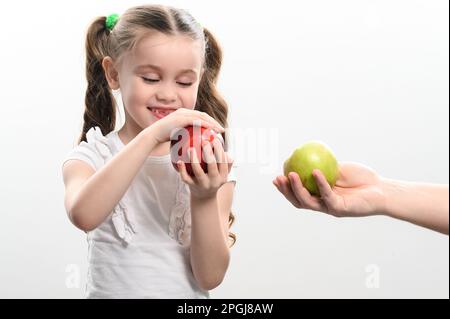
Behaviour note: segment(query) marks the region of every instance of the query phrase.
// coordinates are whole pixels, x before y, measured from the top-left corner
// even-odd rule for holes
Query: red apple
[[[184,162],[186,166],[186,169],[189,175],[194,176],[194,173],[192,169],[191,162],[187,153],[189,148],[194,148],[202,168],[205,173],[208,173],[207,164],[203,155],[202,142],[205,141],[212,143],[217,138],[224,146],[224,141],[222,136],[213,130],[198,126],[188,126],[175,132],[171,137],[171,159],[174,167],[178,172],[177,162],[180,160]],[[210,146],[214,149],[212,145]]]

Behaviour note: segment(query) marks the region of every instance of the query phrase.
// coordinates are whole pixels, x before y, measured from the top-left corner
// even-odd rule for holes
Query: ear
[[[116,90],[120,88],[118,73],[114,65],[114,63],[111,57],[107,56],[105,57],[104,57],[102,61],[102,65],[105,75],[106,78],[109,85],[112,90]]]

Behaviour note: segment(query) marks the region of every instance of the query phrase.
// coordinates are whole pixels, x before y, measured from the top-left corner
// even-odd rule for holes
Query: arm
[[[222,282],[229,264],[230,257],[228,243],[228,234],[229,230],[228,221],[233,195],[234,183],[228,182],[219,189],[216,196],[210,198],[200,199],[191,196],[191,213],[192,217],[191,240],[191,263],[194,275],[198,282],[200,287],[206,290],[210,290],[216,287]]]
[[[298,175],[290,172],[289,177],[279,176],[273,182],[278,189],[295,207],[309,209],[326,213],[338,217],[359,217],[380,214],[407,221],[448,235],[449,223],[449,192],[448,185],[439,185],[398,181],[382,178],[371,169],[362,165],[354,163],[344,163],[339,166],[339,177],[335,185],[332,189],[320,171],[315,170],[313,174],[319,189],[321,196],[317,197],[313,196],[304,188]]]
[[[192,222],[190,256],[192,270],[199,286],[205,290],[210,290],[218,286],[224,278],[229,263],[228,230],[229,232],[228,220],[231,209],[234,187],[234,183],[226,181],[232,163],[224,151],[221,143],[215,138],[213,142],[214,154],[208,142],[203,145],[204,157],[209,166],[207,175],[201,167],[194,149],[188,152],[195,176],[188,176],[184,162],[177,163],[182,180],[190,187],[191,197],[191,214]]]
[[[70,219],[75,226],[85,231],[89,231],[94,229],[106,219],[117,203],[123,196],[145,160],[157,143],[150,128],[142,131],[115,156],[101,168],[96,172],[87,164],[78,160],[70,160],[64,165],[63,172],[64,180],[66,187],[65,206]]]
[[[387,215],[391,217],[407,221],[417,225],[431,229],[449,235],[449,190],[448,185],[443,185],[420,183],[415,183],[384,179],[382,182],[382,187],[385,198],[385,205],[382,210]]]
[[[63,169],[64,182],[66,187],[65,200],[65,207],[71,221],[80,229],[87,231],[94,229],[104,221],[125,193],[144,162],[156,145],[170,141],[171,132],[175,129],[198,123],[207,128],[215,129],[219,132],[223,132],[224,128],[207,113],[181,108],[144,129],[135,137],[112,159],[96,172],[87,164],[77,160],[71,160],[67,162]]]

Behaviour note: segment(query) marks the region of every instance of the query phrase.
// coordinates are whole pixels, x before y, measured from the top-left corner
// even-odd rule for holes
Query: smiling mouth
[[[153,107],[147,107],[147,109],[149,109],[153,115],[154,116],[159,119],[163,118],[176,110],[177,109],[171,108],[160,108],[156,107],[152,108]]]

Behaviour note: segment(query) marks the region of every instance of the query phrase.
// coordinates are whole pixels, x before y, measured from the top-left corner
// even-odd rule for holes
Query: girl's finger
[[[221,124],[215,119],[208,114],[204,112],[201,112],[201,113],[204,117],[204,118],[212,123],[216,124],[214,125],[220,128],[222,132],[225,131],[225,130]]]
[[[219,175],[218,165],[217,164],[216,159],[210,144],[209,142],[203,141],[202,144],[202,148],[204,159],[204,160],[207,164],[208,170],[208,175],[211,177],[215,177]]]
[[[221,142],[216,138],[212,141],[212,145],[214,149],[214,154],[220,174],[225,177],[228,173],[228,165],[227,156],[225,152]]]
[[[292,172],[288,174],[290,182],[290,186],[294,195],[298,200],[300,202],[307,208],[318,211],[322,211],[324,207],[320,200],[312,196],[308,191],[303,185],[299,176],[297,173]]]
[[[191,125],[199,127],[204,127],[210,129],[212,129],[219,132],[223,132],[225,131],[221,125],[215,122],[208,121],[207,119],[194,115],[190,116],[192,117],[187,118],[188,122],[185,126],[187,125]]]
[[[196,117],[201,119],[209,123],[210,123],[211,126],[216,127],[218,131],[222,132],[226,131],[225,130],[220,123],[208,114],[207,113],[195,110],[194,109],[195,115]]]
[[[228,167],[228,174],[231,171],[234,161],[228,153],[226,153],[227,162],[228,164],[227,163]]]
[[[192,178],[187,172],[186,167],[184,162],[178,160],[177,165],[179,172],[183,181],[189,185],[193,185],[194,183],[194,182]]]
[[[204,182],[207,177],[201,166],[195,150],[194,148],[189,148],[188,154],[189,154],[190,161],[192,169],[197,180],[201,182]]]

